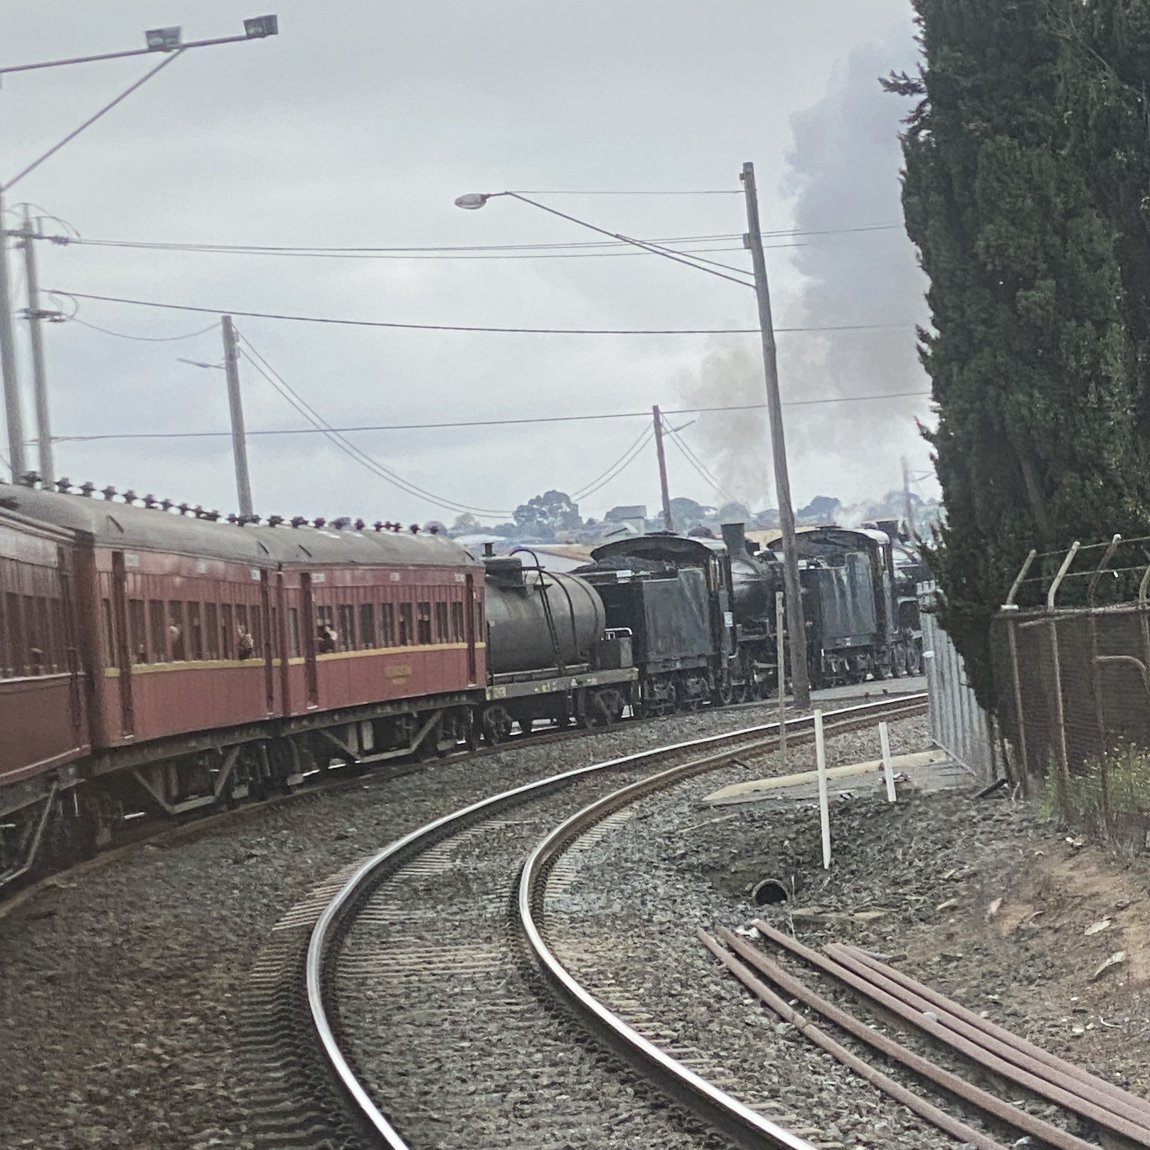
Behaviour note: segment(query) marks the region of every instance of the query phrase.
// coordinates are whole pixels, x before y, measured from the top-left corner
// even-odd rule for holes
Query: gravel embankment
[[[683,1046],[707,1059],[708,1073],[730,1074],[734,1093],[750,1098],[774,1097],[780,1121],[828,1149],[841,1146],[925,1150],[953,1146],[953,1141],[866,1085],[776,1020],[706,953],[695,937],[696,928],[740,927],[757,914],[812,946],[841,940],[906,958],[899,964],[910,973],[1060,1055],[1139,1093],[1150,1087],[1150,1024],[1147,1020],[1147,869],[1070,842],[1006,795],[974,800],[975,786],[930,795],[902,786],[897,806],[869,794],[832,801],[833,868],[824,873],[817,813],[810,802],[770,801],[735,807],[704,808],[698,801],[724,782],[745,781],[747,774],[727,770],[642,801],[631,818],[582,856],[581,877],[555,900],[554,937],[572,953],[575,971],[580,957],[614,981]],[[830,765],[876,757],[873,731],[839,736],[827,747]],[[928,746],[925,718],[891,726],[894,754]],[[750,890],[763,878],[778,879],[792,891],[787,904],[754,907]],[[1128,959],[1113,973],[1091,981],[1096,965],[1123,945]],[[784,962],[805,981],[836,997],[836,983],[821,981],[801,964]],[[808,770],[814,755],[806,748],[793,751],[787,770]],[[1084,930],[1104,918],[1113,925],[1095,935]],[[881,1058],[859,1045],[855,1052],[881,1064]],[[887,1022],[848,1002],[871,1023]],[[1020,1136],[998,1132],[1007,1146]]]
[[[0,1073],[0,1148],[197,1150],[251,1146],[237,1043],[238,1022],[250,968],[279,916],[329,874],[445,812],[535,777],[671,742],[773,721],[774,706],[768,704],[619,728],[592,738],[543,746],[527,745],[479,760],[435,764],[422,773],[302,798],[216,827],[164,849],[146,847],[72,882],[66,879],[0,920],[0,1031],[4,1036]]]

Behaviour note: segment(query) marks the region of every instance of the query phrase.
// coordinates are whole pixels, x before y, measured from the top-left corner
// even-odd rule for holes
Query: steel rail
[[[541,900],[540,890],[552,863],[578,835],[614,811],[641,797],[728,762],[734,752],[730,750],[680,764],[607,795],[570,817],[537,845],[525,863],[519,882],[518,905],[521,925],[532,956],[548,980],[587,1025],[627,1059],[656,1081],[675,1099],[741,1145],[758,1150],[813,1150],[813,1144],[776,1124],[706,1080],[655,1045],[594,997],[565,967],[545,941],[535,909]],[[878,715],[902,717],[920,713],[925,703],[886,702],[831,713],[832,722],[824,727],[830,734],[843,733]],[[805,740],[813,735],[800,720],[798,734]]]
[[[324,993],[324,962],[339,930],[372,881],[414,850],[430,845],[452,828],[465,825],[480,814],[488,814],[530,796],[541,795],[584,778],[678,753],[730,744],[730,756],[745,751],[747,738],[769,743],[778,732],[779,723],[770,723],[626,755],[555,775],[491,796],[431,822],[401,838],[369,857],[353,872],[316,921],[309,938],[305,962],[305,985],[310,1022],[320,1051],[335,1084],[363,1126],[390,1150],[412,1150],[372,1099],[345,1056],[335,1034]],[[921,693],[853,706],[827,714],[832,720],[852,716],[861,722],[868,717],[904,711],[909,715],[921,712],[929,697]],[[813,731],[813,716],[800,716],[785,723],[789,731]],[[790,1136],[792,1142],[756,1143],[791,1150],[814,1150],[809,1143]]]

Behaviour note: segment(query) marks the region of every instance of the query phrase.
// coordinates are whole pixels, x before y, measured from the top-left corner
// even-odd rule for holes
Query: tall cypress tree
[[[1067,92],[1065,27],[1060,24],[1061,0],[914,0],[925,60],[919,78],[893,77],[888,87],[920,98],[904,137],[904,206],[907,228],[929,277],[933,332],[921,332],[921,354],[932,381],[939,426],[927,436],[933,444],[948,520],[931,561],[945,596],[943,621],[966,660],[970,678],[984,702],[992,701],[988,627],[1029,548],[1050,552],[1075,540],[1090,541],[1145,520],[1150,483],[1144,476],[1145,451],[1134,421],[1141,401],[1113,227],[1095,205],[1089,179],[1077,156],[1068,153],[1061,103]]]

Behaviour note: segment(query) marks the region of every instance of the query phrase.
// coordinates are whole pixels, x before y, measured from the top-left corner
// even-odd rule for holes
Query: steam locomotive
[[[0,485],[0,888],[29,872],[38,858],[68,859],[105,842],[126,814],[142,810],[177,815],[265,795],[339,763],[362,766],[502,741],[539,723],[605,725],[626,714],[654,715],[762,696],[777,686],[775,591],[781,584],[779,559],[769,547],[755,553],[739,527],[726,527],[723,541],[655,535],[609,543],[592,552],[593,566],[570,575],[545,571],[531,553],[477,558],[448,540],[391,524],[344,520],[235,522],[160,500],[60,489]],[[819,684],[897,673],[914,663],[916,627],[904,608],[888,536],[826,528],[802,537],[803,594],[811,631],[812,679]]]

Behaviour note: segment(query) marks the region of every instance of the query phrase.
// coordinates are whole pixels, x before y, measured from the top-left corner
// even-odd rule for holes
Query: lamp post
[[[753,283],[717,269],[725,266],[702,260],[695,260],[684,254],[658,245],[609,231],[540,203],[518,192],[468,193],[455,198],[455,205],[466,210],[477,210],[496,197],[510,197],[598,233],[755,290],[762,336],[762,348],[776,492],[779,505],[788,637],[793,693],[796,706],[804,709],[810,706],[810,692],[805,624],[799,575],[793,506],[791,502],[769,285],[762,243],[753,165],[746,162],[740,175],[744,188],[749,232],[743,239],[753,258]],[[783,669],[779,667],[780,696],[783,690]]]
[[[0,67],[0,81],[6,75],[57,67],[159,53],[167,54],[165,59],[7,181],[0,181],[0,380],[3,386],[5,414],[13,482],[20,482],[27,473],[21,396],[16,366],[15,341],[8,261],[8,236],[22,237],[27,245],[38,239],[27,220],[22,231],[5,229],[3,223],[4,195],[11,188],[185,52],[192,49],[267,38],[278,34],[278,17],[273,15],[244,19],[244,34],[183,42],[181,28],[170,27],[147,30],[144,48],[25,64]],[[42,385],[42,354],[37,354],[40,374],[37,397],[39,454],[41,477],[50,481],[51,461],[50,429],[46,422],[47,398]],[[35,326],[42,318],[34,302],[29,303],[29,319]]]

